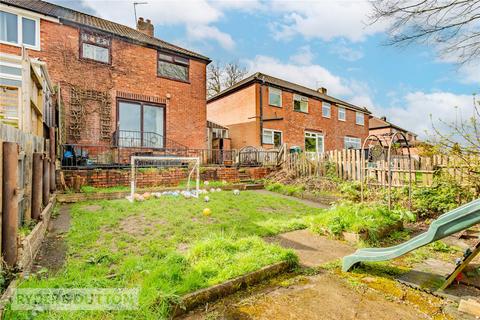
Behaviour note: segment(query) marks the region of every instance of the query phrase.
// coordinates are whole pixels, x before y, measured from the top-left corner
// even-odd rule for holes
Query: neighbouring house
[[[49,127],[56,127],[57,109],[54,97],[54,90],[45,63],[38,60],[30,58],[25,50],[22,50],[20,55],[15,55],[0,53],[0,123],[12,126],[17,128],[23,132],[32,134],[36,136],[49,137]]]
[[[414,145],[417,141],[417,134],[410,131],[404,129],[388,121],[385,116],[379,118],[374,116],[370,118],[369,125],[369,134],[373,134],[379,136],[386,145],[388,145],[388,137],[397,132],[400,132],[404,134],[409,144]]]
[[[261,147],[266,149],[277,148],[286,143],[288,148],[299,147],[307,152],[320,152],[337,149],[350,148],[360,149],[363,141],[368,135],[368,124],[370,112],[366,109],[327,95],[327,90],[323,88],[315,90],[261,73],[255,73],[229,88],[210,98],[207,102],[207,116],[208,120],[219,124],[229,129],[232,148],[237,149],[247,146]]]
[[[154,27],[151,20],[140,18],[135,29],[107,20],[43,1],[0,0],[0,52],[19,56],[24,47],[29,56],[47,64],[52,82],[60,88],[62,103],[61,115],[64,138],[60,137],[67,145],[67,153],[83,159],[86,164],[98,162],[126,162],[133,152],[147,154],[156,150],[198,148],[205,148],[207,143],[206,128],[206,67],[210,59],[192,51],[176,46],[154,37]]]

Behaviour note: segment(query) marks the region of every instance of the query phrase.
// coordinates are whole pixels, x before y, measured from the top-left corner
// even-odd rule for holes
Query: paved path
[[[285,195],[279,193],[261,189],[257,190],[251,190],[258,193],[273,195],[277,196],[291,200],[294,200],[305,204],[312,207],[321,208],[326,209],[331,207],[329,205],[313,201],[304,199],[301,199],[296,197]]]
[[[326,237],[318,235],[308,230],[298,230],[267,238],[266,241],[271,242],[275,242],[284,247],[294,249],[299,258],[300,264],[307,267],[313,267],[342,258],[347,255],[353,253],[355,249],[343,242],[329,239]]]

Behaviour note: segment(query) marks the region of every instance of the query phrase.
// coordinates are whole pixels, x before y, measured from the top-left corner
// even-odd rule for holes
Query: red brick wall
[[[80,177],[80,186],[86,185],[96,187],[103,187],[126,186],[130,185],[130,169],[102,169],[100,170],[62,170],[67,188],[73,188],[76,177]],[[175,186],[187,179],[188,174],[187,170],[179,168],[173,168],[161,170],[152,169],[138,170],[136,180],[138,187]],[[215,180],[231,182],[239,182],[239,169],[219,167],[213,168],[201,168],[201,180]],[[248,168],[246,171],[250,178],[256,180],[265,178],[271,171],[269,168],[258,167],[260,168]]]
[[[41,51],[27,50],[30,56],[39,58],[47,63],[49,73],[54,85],[61,83],[63,99],[65,103],[66,127],[68,132],[69,125],[70,103],[69,85],[77,86],[84,89],[90,89],[109,93],[111,98],[111,132],[116,130],[116,91],[149,96],[166,101],[166,137],[192,148],[204,148],[206,144],[206,62],[190,59],[189,83],[165,79],[157,76],[157,50],[123,41],[117,38],[112,39],[112,66],[94,62],[79,60],[79,29],[74,27],[43,20],[41,20]],[[100,120],[95,103],[88,106],[86,121],[86,128],[82,134],[82,143],[103,144],[110,144],[105,141],[99,141],[98,131]],[[7,45],[0,44],[0,51],[5,53],[20,54],[20,48]],[[172,97],[166,100],[167,93]]]
[[[368,115],[364,115],[364,126],[355,124],[355,111],[346,109],[346,121],[342,121],[338,120],[338,107],[331,103],[331,118],[326,118],[322,116],[322,108],[321,101],[311,98],[308,101],[308,113],[297,112],[293,110],[293,93],[286,91],[282,91],[282,106],[281,108],[268,105],[268,91],[267,86],[264,86],[263,93],[263,112],[264,118],[284,117],[284,120],[264,122],[263,129],[276,129],[283,132],[283,141],[290,146],[296,145],[304,148],[304,131],[320,132],[324,134],[325,151],[344,148],[344,137],[347,136],[361,138],[362,142],[368,135]],[[266,148],[270,145],[264,145]]]

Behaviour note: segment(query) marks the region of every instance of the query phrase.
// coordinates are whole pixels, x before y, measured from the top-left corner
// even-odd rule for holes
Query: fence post
[[[43,162],[43,190],[42,194],[43,204],[45,207],[48,203],[50,194],[50,185],[49,187],[50,181],[50,162],[48,158],[49,157],[44,157]]]
[[[38,220],[40,216],[41,211],[43,187],[42,185],[43,165],[43,154],[37,152],[33,154],[32,163],[33,161],[32,167],[33,165],[32,174],[32,204],[31,211],[32,219]]]
[[[18,169],[18,156],[19,156],[17,144],[12,142],[3,142],[3,157],[2,206],[2,253],[3,259],[8,267],[14,267],[17,260],[17,245],[18,223],[18,202],[17,181],[18,177],[17,173]]]
[[[50,181],[49,186],[52,193],[56,190],[56,168],[55,168],[56,150],[55,127],[50,127],[49,130],[50,150],[49,149],[50,165]]]

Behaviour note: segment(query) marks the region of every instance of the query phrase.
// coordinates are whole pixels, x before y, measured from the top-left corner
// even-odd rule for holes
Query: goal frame
[[[135,162],[138,160],[161,160],[172,160],[188,162],[193,162],[194,164],[193,168],[189,171],[188,175],[187,186],[187,191],[190,191],[190,185],[191,177],[194,171],[196,171],[195,184],[196,192],[191,195],[196,198],[200,197],[199,196],[200,182],[200,157],[186,157],[164,156],[131,156],[131,173],[130,177],[131,183],[130,197],[129,201],[132,202],[134,201],[134,197],[136,185],[136,169]]]

